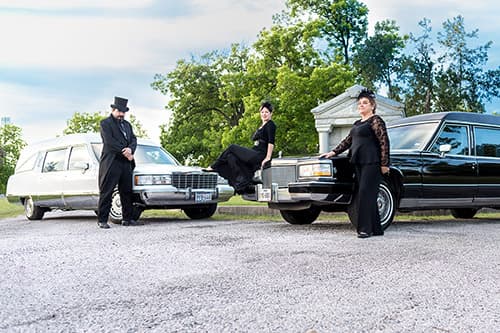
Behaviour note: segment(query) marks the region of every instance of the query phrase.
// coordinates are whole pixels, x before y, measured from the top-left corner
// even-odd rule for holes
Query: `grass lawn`
[[[1,218],[14,217],[23,214],[24,210],[24,209],[21,205],[11,204],[8,202],[6,198],[0,198],[0,220]]]
[[[267,203],[263,202],[248,201],[243,199],[240,195],[236,195],[232,197],[227,202],[223,202],[218,205],[220,206],[267,206]]]

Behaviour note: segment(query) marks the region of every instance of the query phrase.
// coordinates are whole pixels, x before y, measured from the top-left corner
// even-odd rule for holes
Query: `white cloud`
[[[146,71],[157,70],[168,64],[173,64],[181,57],[185,57],[192,53],[228,47],[234,42],[246,42],[253,41],[262,27],[271,25],[271,15],[279,9],[278,1],[264,1],[264,4],[275,3],[274,7],[270,8],[254,4],[250,7],[242,5],[230,6],[228,2],[215,2],[219,5],[208,6],[209,2],[201,0],[195,2],[199,5],[195,16],[160,19],[156,18],[82,17],[37,16],[32,14],[0,14],[0,31],[14,31],[10,34],[1,34],[2,50],[0,57],[0,62],[3,66],[18,67],[43,67],[88,69],[93,68],[126,68],[141,69]]]
[[[108,111],[113,100],[113,96],[106,97],[98,96],[94,98],[87,98],[85,102],[77,102],[63,96],[57,96],[52,93],[28,86],[0,83],[0,117],[9,117],[12,124],[22,127],[23,133],[23,139],[29,143],[61,135],[66,126],[66,122],[73,116],[74,112],[86,112],[93,113],[97,111]],[[151,89],[144,89],[143,93],[139,92],[136,98],[129,101],[130,111],[140,122],[152,140],[159,141],[160,125],[167,123],[170,114],[163,108],[167,103],[167,98]]]
[[[369,10],[370,26],[374,26],[375,22],[387,19],[394,19],[401,27],[404,32],[417,32],[419,28],[417,23],[424,18],[431,19],[434,30],[441,29],[441,25],[446,19],[450,19],[458,15],[462,15],[465,19],[466,29],[470,31],[477,28],[482,32],[497,31],[500,29],[500,22],[498,19],[499,12],[497,6],[496,0],[469,1],[443,0],[439,1],[431,0],[418,0],[407,2],[402,6],[400,0],[363,0]]]
[[[107,8],[109,9],[114,8],[118,9],[127,8],[141,8],[149,6],[153,0],[70,0],[14,0],[16,1],[8,0],[0,0],[0,7],[21,9],[40,10],[68,9],[89,8],[100,8],[102,9]]]

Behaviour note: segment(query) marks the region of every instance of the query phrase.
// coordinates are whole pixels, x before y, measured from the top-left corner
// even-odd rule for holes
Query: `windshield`
[[[176,159],[160,147],[155,146],[141,145],[137,145],[137,147],[134,156],[135,160],[138,165],[145,164],[158,164],[177,165],[179,164]],[[92,146],[94,152],[98,160],[100,160],[102,149],[102,143],[93,143]]]
[[[437,122],[433,123],[427,123],[411,124],[388,128],[388,132],[390,143],[390,148],[393,149],[418,150],[422,150],[430,139],[432,135],[435,131],[438,124]]]

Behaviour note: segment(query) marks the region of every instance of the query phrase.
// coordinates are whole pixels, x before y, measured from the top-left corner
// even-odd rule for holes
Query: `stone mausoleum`
[[[347,89],[344,93],[318,106],[311,110],[315,119],[315,126],[319,135],[319,153],[324,153],[334,148],[344,137],[348,135],[353,123],[360,118],[357,108],[357,102],[356,98],[365,87],[358,84]],[[404,117],[404,108],[403,104],[380,95],[376,94],[376,98],[377,106],[376,113],[383,118],[386,123],[392,120]]]

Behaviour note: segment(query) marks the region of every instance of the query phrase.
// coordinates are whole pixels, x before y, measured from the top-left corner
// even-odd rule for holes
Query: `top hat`
[[[110,105],[112,108],[117,109],[122,112],[126,112],[130,110],[129,109],[127,106],[128,99],[123,98],[114,96],[114,103]]]

